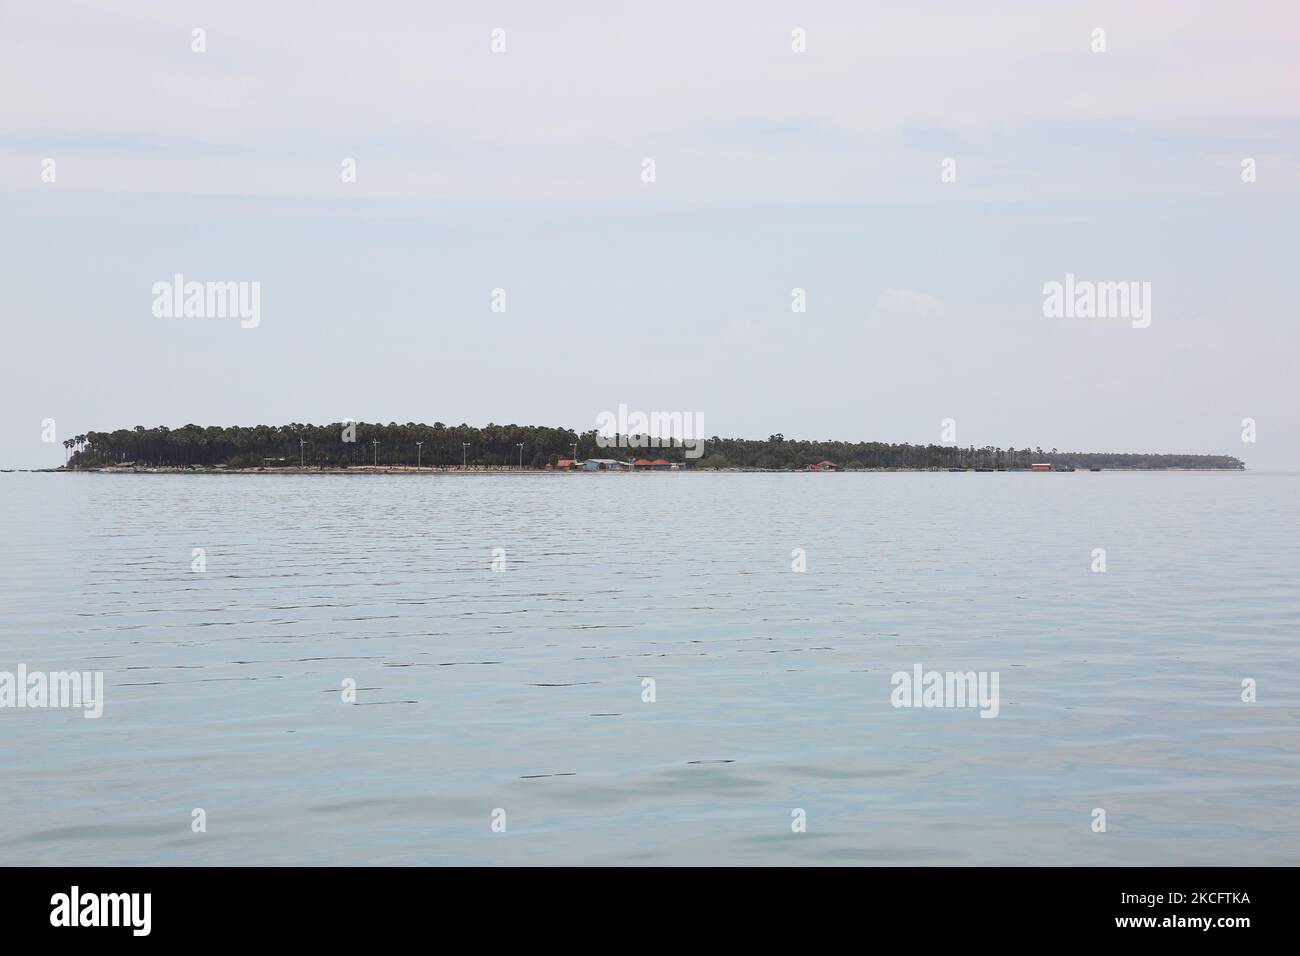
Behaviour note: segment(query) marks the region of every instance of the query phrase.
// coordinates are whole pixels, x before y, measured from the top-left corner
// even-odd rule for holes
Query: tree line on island
[[[548,468],[565,459],[605,458],[623,460],[646,457],[686,463],[692,469],[750,469],[799,470],[827,460],[847,469],[1015,468],[1045,461],[1057,467],[1120,469],[1243,469],[1244,463],[1233,456],[1147,453],[1082,453],[1034,448],[955,447],[950,445],[794,440],[777,433],[765,440],[710,438],[703,442],[703,455],[692,459],[682,447],[609,447],[608,439],[599,442],[597,432],[537,426],[502,425],[386,424],[357,422],[322,425],[298,424],[219,427],[188,424],[179,428],[137,426],[108,432],[89,431],[63,442],[69,453],[68,468],[80,470],[132,464],[147,467],[297,468],[344,468],[360,466],[503,467]]]

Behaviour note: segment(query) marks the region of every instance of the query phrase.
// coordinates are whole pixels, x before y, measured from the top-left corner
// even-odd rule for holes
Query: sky
[[[709,435],[937,443],[951,418],[959,445],[1233,454],[1259,469],[1300,469],[1295,244],[1300,198],[1300,15],[1286,2],[710,3],[357,3],[171,2],[117,4],[0,1],[0,468],[61,465],[64,439],[83,432],[144,425],[321,423],[342,420],[541,424],[587,429],[616,408],[699,414]],[[256,327],[230,317],[158,317],[153,286],[179,274],[192,281],[259,283]],[[1067,279],[1150,284],[1149,326],[1125,316],[1046,316],[1044,286]]]

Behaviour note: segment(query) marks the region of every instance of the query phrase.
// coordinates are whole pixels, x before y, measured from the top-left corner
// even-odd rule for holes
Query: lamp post
[[[467,450],[469,443],[467,442],[462,442],[462,466],[463,470],[467,470]]]
[[[516,443],[519,450],[519,467],[522,471],[522,452],[524,445],[523,443]]]
[[[571,444],[573,451],[572,459],[575,465],[577,460],[576,457],[577,442]]]
[[[420,442],[416,442],[417,446],[417,470],[419,470],[421,465],[421,454],[423,441],[418,441]]]

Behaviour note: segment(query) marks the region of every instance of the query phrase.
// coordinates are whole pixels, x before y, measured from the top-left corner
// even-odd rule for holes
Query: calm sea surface
[[[0,474],[0,670],[102,670],[105,714],[95,721],[72,709],[0,709],[0,864],[1300,864],[1300,476],[1288,474],[1072,474],[161,476]],[[919,664],[927,670],[997,671],[1001,710],[892,708],[890,676]],[[1106,833],[1092,833],[1093,808],[1106,810]],[[1257,681],[1257,702],[1241,701],[1244,679]],[[1094,548],[1106,549],[1106,573],[1092,572]],[[205,549],[206,572],[192,572],[193,548]],[[206,812],[206,833],[191,832],[194,809]],[[806,552],[806,573],[791,571],[795,548]],[[807,832],[791,832],[794,810],[805,811]],[[492,831],[495,809],[505,810],[506,832]],[[347,679],[357,685],[355,705],[341,697]]]

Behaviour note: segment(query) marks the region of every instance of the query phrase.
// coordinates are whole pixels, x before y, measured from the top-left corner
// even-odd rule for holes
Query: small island
[[[605,436],[595,432],[543,426],[340,422],[324,425],[301,424],[240,426],[135,427],[107,432],[89,431],[63,442],[69,456],[64,471],[244,473],[326,472],[331,473],[474,471],[911,471],[1243,470],[1246,464],[1234,456],[1164,453],[1069,452],[1040,448],[955,447],[950,445],[788,439],[779,433],[759,440],[714,437],[686,444],[637,436]]]

